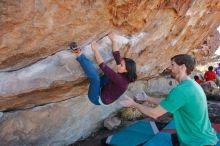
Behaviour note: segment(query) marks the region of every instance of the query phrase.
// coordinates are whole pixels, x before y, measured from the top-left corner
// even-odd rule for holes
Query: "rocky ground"
[[[101,143],[101,139],[106,137],[117,132],[118,131],[133,123],[137,120],[140,120],[138,119],[135,120],[130,121],[126,120],[122,120],[122,122],[120,126],[113,130],[108,130],[105,128],[103,128],[98,131],[93,133],[87,138],[83,140],[80,140],[68,146],[103,146]],[[208,104],[209,116],[212,123],[216,123],[220,124],[220,101],[208,101]],[[163,128],[170,119],[171,121],[171,117],[170,114],[166,114],[155,121],[159,129]],[[151,120],[153,119],[147,118],[145,117],[146,120]]]
[[[220,124],[220,101],[209,101],[208,104],[209,116],[212,123],[216,123]]]

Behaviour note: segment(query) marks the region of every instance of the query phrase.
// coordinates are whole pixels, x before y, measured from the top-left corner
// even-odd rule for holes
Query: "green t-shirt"
[[[179,141],[181,146],[195,146],[210,145],[214,145],[217,143],[218,139],[215,130],[211,127],[211,123],[208,116],[208,112],[206,96],[203,90],[199,84],[192,80],[185,80],[182,82],[177,86],[171,90],[167,98],[162,101],[161,100],[160,106],[167,110],[168,112],[173,113],[176,129],[178,136]]]

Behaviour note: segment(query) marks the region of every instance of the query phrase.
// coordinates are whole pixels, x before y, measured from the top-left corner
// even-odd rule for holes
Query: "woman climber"
[[[90,81],[90,83],[88,93],[89,100],[94,104],[96,105],[100,105],[104,104],[107,105],[112,103],[120,97],[127,89],[130,82],[134,82],[137,78],[136,71],[136,63],[132,59],[126,58],[121,58],[119,50],[115,41],[115,34],[113,33],[109,33],[108,36],[112,42],[113,53],[112,51],[112,53],[116,62],[117,66],[117,72],[114,71],[110,68],[107,65],[104,61],[98,50],[98,45],[96,42],[92,42],[91,45],[93,52],[94,52],[97,63],[102,71],[104,72],[104,75],[100,77],[97,71],[90,60],[86,58],[86,56],[81,53],[81,49],[76,46],[78,45],[74,42],[70,44],[70,48],[73,50],[77,57],[76,59],[80,64],[85,73],[88,77]]]

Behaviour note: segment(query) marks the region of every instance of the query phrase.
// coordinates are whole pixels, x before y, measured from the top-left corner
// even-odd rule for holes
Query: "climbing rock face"
[[[79,139],[88,136],[93,131],[102,126],[101,122],[111,114],[114,111],[118,108],[117,104],[112,104],[107,107],[103,106],[94,106],[88,101],[86,96],[81,96],[69,100],[37,107],[20,111],[5,113],[1,116],[0,113],[0,129],[1,127],[0,136],[0,146],[21,146],[25,145],[30,146],[35,145],[40,146],[44,145],[61,146],[70,144]]]
[[[163,71],[168,66],[170,57],[180,53],[186,53],[202,44],[208,36],[212,34],[220,24],[220,2],[217,0],[201,0],[195,1],[191,0],[177,1],[173,0],[169,1],[161,0],[152,1],[146,0],[111,0],[103,1],[99,0],[65,1],[57,1],[49,0],[41,1],[33,0],[25,1],[1,0],[0,5],[0,83],[0,111],[20,109],[63,100],[86,93],[87,85],[85,75],[69,50],[67,46],[73,40],[79,43],[85,54],[93,60],[93,54],[90,47],[91,40],[99,40],[100,50],[106,61],[111,60],[111,44],[106,35],[110,30],[114,30],[118,34],[117,40],[122,53],[126,50],[122,47],[130,46],[127,55],[135,60],[137,64],[139,79],[152,77]]]
[[[99,50],[105,61],[112,67],[115,65],[111,52],[111,42],[107,36],[108,32],[113,31],[117,34],[116,37],[121,54],[131,58],[135,60],[137,64],[138,79],[148,79],[156,76],[168,67],[170,58],[176,54],[185,53],[189,53],[194,55],[199,58],[206,56],[211,56],[216,47],[213,47],[212,51],[205,49],[200,49],[206,40],[209,46],[209,37],[215,40],[216,29],[220,24],[220,0],[184,0],[180,1],[174,0],[78,0],[16,0],[0,0],[0,129],[4,128],[0,134],[0,145],[33,145],[36,141],[40,145],[46,145],[50,144],[59,145],[64,145],[76,140],[73,137],[79,138],[86,134],[80,131],[77,136],[73,135],[69,137],[53,130],[47,133],[50,137],[48,138],[37,130],[47,128],[65,130],[70,129],[70,133],[78,130],[71,127],[71,123],[68,128],[60,126],[67,122],[76,124],[75,118],[67,119],[70,115],[64,113],[75,109],[72,104],[65,105],[67,111],[58,110],[62,117],[57,117],[51,114],[53,122],[45,121],[51,124],[51,128],[46,124],[42,124],[38,121],[43,121],[48,116],[41,111],[39,115],[35,110],[39,107],[50,106],[52,102],[61,107],[64,101],[71,102],[77,97],[82,98],[87,94],[88,86],[88,81],[79,64],[75,59],[76,57],[68,48],[68,44],[73,41],[77,42],[86,56],[93,61],[96,68],[98,68],[90,45],[92,41],[97,41],[100,47]],[[109,110],[106,115],[87,116],[87,120],[92,120],[91,124],[100,122],[107,115],[117,109],[114,106],[113,110]],[[100,112],[100,110],[89,110],[90,106],[85,106],[85,111]],[[56,109],[46,107],[45,111],[49,113]],[[84,105],[87,100],[82,100],[78,105]],[[83,117],[87,112],[78,115]],[[36,123],[31,120],[34,116]],[[87,127],[87,131],[91,130],[91,127]],[[50,138],[56,134],[57,132],[57,137]]]
[[[215,32],[206,38],[206,39],[203,43],[203,44],[196,48],[190,51],[192,55],[193,54],[196,57],[198,62],[201,64],[207,64],[207,62],[213,62],[217,61],[217,60],[219,57],[215,55],[213,55],[215,52],[217,47],[218,48],[220,45],[220,35],[218,31]]]
[[[203,83],[201,83],[201,86],[209,99],[209,96],[211,100],[211,97],[216,97],[216,100],[220,100],[219,98],[220,92],[220,91],[218,87],[214,81],[207,81]]]

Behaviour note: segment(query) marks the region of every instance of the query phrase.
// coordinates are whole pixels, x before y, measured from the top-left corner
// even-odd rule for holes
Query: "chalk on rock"
[[[0,120],[3,116],[3,112],[0,112]]]

